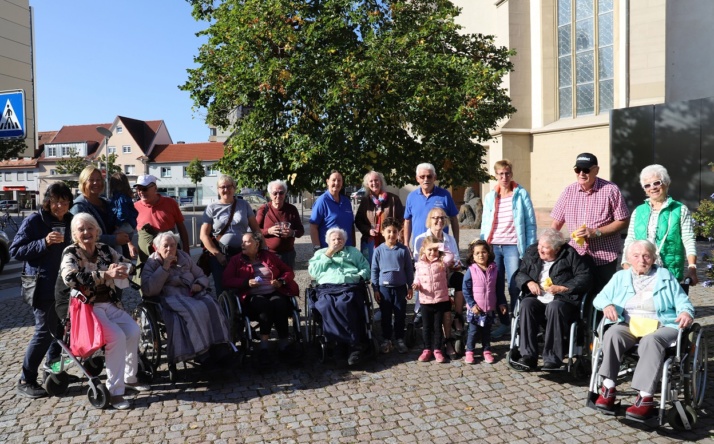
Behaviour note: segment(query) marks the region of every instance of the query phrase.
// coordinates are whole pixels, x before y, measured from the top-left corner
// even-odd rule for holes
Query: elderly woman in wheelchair
[[[192,359],[205,363],[209,360],[220,363],[229,355],[230,349],[228,345],[230,341],[226,320],[219,306],[208,291],[209,281],[203,272],[193,261],[191,256],[178,248],[178,236],[171,232],[164,232],[157,235],[153,241],[154,252],[150,255],[142,270],[142,293],[145,298],[157,298],[161,309],[161,316],[165,323],[168,337],[167,356],[170,368],[174,368],[176,363]]]
[[[626,409],[626,417],[637,420],[646,420],[657,414],[657,405],[653,398],[666,356],[667,349],[671,349],[678,341],[678,329],[685,329],[693,325],[694,309],[688,296],[672,274],[666,268],[655,266],[656,247],[648,240],[637,240],[628,247],[627,257],[631,269],[618,271],[593,302],[594,307],[604,313],[604,324],[610,326],[601,337],[602,360],[599,370],[593,369],[603,382],[594,407],[608,413],[616,410],[616,382],[626,353],[638,345],[637,353],[639,357],[630,386],[639,392],[634,404]]]
[[[309,274],[317,281],[316,297],[312,302],[314,307],[322,316],[323,330],[326,337],[349,345],[348,365],[355,365],[359,363],[370,342],[369,334],[366,330],[365,307],[367,295],[365,282],[370,278],[370,265],[357,247],[346,246],[347,233],[342,228],[334,227],[327,231],[326,240],[328,247],[318,250],[309,261]]]

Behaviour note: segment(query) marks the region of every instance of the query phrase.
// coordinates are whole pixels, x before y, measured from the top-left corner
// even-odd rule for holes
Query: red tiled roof
[[[26,168],[31,167],[33,168],[37,166],[38,162],[37,158],[20,158],[12,160],[13,159],[0,161],[0,168]]]
[[[38,131],[38,145],[35,150],[33,158],[39,158],[43,154],[44,150],[44,145],[51,142],[54,138],[57,135],[58,131]]]
[[[102,123],[104,124],[76,125],[63,126],[54,138],[51,143],[61,143],[84,142],[88,142],[93,141],[98,143],[104,140],[103,139],[102,135],[97,132],[96,128],[100,126],[110,130],[112,123]]]
[[[169,144],[170,145],[156,145],[153,149],[151,161],[157,163],[182,162],[189,162],[197,157],[203,161],[216,161],[221,159],[224,154],[224,145],[219,142],[203,142],[201,143]]]

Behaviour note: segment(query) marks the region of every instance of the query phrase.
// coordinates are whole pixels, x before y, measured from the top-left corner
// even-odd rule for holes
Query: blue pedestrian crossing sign
[[[4,91],[0,92],[0,140],[5,139],[26,139],[25,108],[24,90],[13,90],[11,91]]]

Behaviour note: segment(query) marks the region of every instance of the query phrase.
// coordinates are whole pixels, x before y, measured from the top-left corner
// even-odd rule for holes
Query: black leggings
[[[249,301],[249,313],[250,317],[259,322],[260,332],[261,335],[269,335],[274,323],[279,339],[288,338],[288,318],[291,312],[291,303],[287,296],[276,294],[270,294],[268,295],[251,295]]]
[[[443,336],[442,325],[444,314],[451,311],[451,301],[446,301],[433,304],[421,304],[421,310],[423,322],[423,340],[425,349],[434,350],[440,350],[442,346]]]

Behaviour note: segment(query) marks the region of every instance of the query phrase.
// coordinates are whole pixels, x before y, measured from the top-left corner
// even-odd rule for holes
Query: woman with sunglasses
[[[236,184],[234,179],[227,175],[223,175],[218,178],[217,187],[218,201],[209,204],[203,214],[200,232],[200,238],[203,245],[211,254],[209,261],[215,285],[216,295],[220,295],[223,291],[222,280],[223,271],[232,256],[242,251],[242,237],[249,229],[253,232],[260,231],[254,212],[247,201],[235,197]]]
[[[668,196],[668,191],[671,181],[666,168],[657,164],[646,166],[641,172],[640,181],[647,198],[644,203],[637,207],[633,212],[624,247],[626,257],[627,248],[636,240],[648,240],[655,245],[657,254],[656,264],[668,269],[680,282],[689,277],[693,286],[698,282],[696,271],[696,239],[693,229],[693,220],[690,212],[686,206]],[[626,269],[631,265],[623,260],[622,266]]]
[[[288,185],[283,180],[274,180],[267,185],[270,201],[257,210],[256,219],[264,237],[269,251],[278,255],[282,261],[292,269],[295,268],[296,251],[294,245],[295,239],[303,236],[305,230],[298,209],[290,203],[286,203]]]

